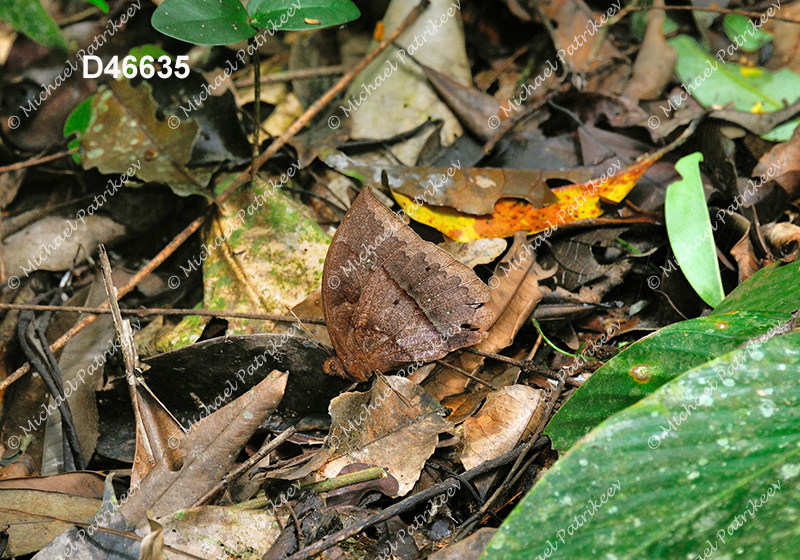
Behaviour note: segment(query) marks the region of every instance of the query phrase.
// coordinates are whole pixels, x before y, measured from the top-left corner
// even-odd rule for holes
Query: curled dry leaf
[[[764,225],[762,229],[766,240],[775,254],[784,262],[792,262],[798,257],[800,242],[800,228],[795,224],[787,222],[781,222]]]
[[[485,403],[478,413],[464,422],[464,431],[465,447],[460,459],[467,471],[483,462],[495,458],[513,449],[526,433],[526,431],[535,429],[542,416],[543,391],[523,385],[512,385],[493,392],[488,395]]]

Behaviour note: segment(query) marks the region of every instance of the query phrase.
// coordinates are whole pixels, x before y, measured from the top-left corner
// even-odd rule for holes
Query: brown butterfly
[[[471,269],[434,244],[424,241],[396,215],[377,199],[370,186],[365,186],[342,221],[330,245],[323,269],[322,286],[323,312],[336,355],[327,359],[324,365],[325,373],[364,382],[374,373],[382,373],[411,362],[423,363],[444,357],[453,350],[475,344],[486,336],[485,330],[493,323],[493,313],[483,304],[490,300],[490,290]]]

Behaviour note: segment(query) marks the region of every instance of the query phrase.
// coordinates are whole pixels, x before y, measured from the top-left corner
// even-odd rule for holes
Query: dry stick
[[[687,11],[710,12],[721,14],[730,14],[739,15],[755,19],[760,18],[764,13],[744,11],[736,9],[714,8],[701,8],[693,6],[665,6],[661,7],[649,6],[626,7],[627,12],[634,11],[661,10],[680,10]],[[793,23],[800,24],[800,20],[775,15],[770,17],[771,19]]]
[[[335,65],[333,66],[328,66],[280,72],[272,73],[261,77],[260,81],[262,84],[314,78],[319,76],[338,75],[344,74],[346,68],[342,65]],[[253,85],[255,81],[251,78],[247,78],[242,80],[237,81],[237,86],[243,87]]]
[[[245,313],[223,310],[197,309],[153,308],[140,307],[135,309],[120,309],[122,315],[134,315],[138,317],[145,317],[157,315],[174,316],[199,316],[237,318],[282,322],[294,322],[298,320],[312,324],[325,324],[324,319],[312,318],[300,318],[295,316],[251,313]],[[64,306],[27,304],[12,304],[0,303],[0,309],[65,312],[89,313],[98,315],[113,314],[112,310],[102,307]]]
[[[38,165],[50,161],[68,156],[78,152],[78,148],[73,148],[73,149],[63,152],[21,162],[2,167],[0,167],[0,173],[4,173]]]
[[[99,532],[118,536],[124,538],[141,542],[145,538],[132,532],[128,532],[97,526],[92,529],[93,523],[72,520],[44,514],[33,513],[33,512],[0,507],[0,512],[22,517],[32,517],[84,528]],[[177,549],[165,544],[163,546],[164,550],[179,554],[198,560],[208,560],[191,553]],[[18,522],[12,522],[9,524],[14,524]]]
[[[316,101],[279,137],[267,148],[255,162],[256,167],[261,166],[295,135],[326,105],[352,81],[360,72],[392,43],[407,27],[411,25],[428,6],[431,0],[422,0],[409,14],[404,21],[371,52],[338,81],[335,85]],[[139,271],[135,274],[125,286],[119,290],[119,298],[123,297],[129,292],[145,277],[161,264],[204,223],[208,216],[217,209],[212,205],[207,212],[193,221],[160,252]],[[52,344],[50,348],[53,353],[61,348],[75,335],[98,318],[97,314],[85,318]],[[217,207],[230,197],[236,189],[250,179],[250,168],[248,167],[238,175],[217,199]],[[0,383],[0,392],[30,370],[30,364],[26,362]],[[101,307],[107,307],[105,301]]]
[[[387,520],[400,513],[407,511],[432,498],[446,492],[452,487],[460,484],[460,479],[468,481],[504,465],[519,457],[529,449],[544,447],[549,440],[544,437],[538,439],[533,445],[529,444],[515,448],[499,457],[482,463],[461,475],[459,479],[453,478],[448,479],[401,501],[377,514],[343,529],[286,558],[286,560],[305,560],[357,534],[367,528]]]
[[[434,361],[439,364],[455,371],[461,375],[486,387],[494,391],[498,390],[498,388],[490,383],[477,377],[466,371],[452,364],[447,363],[440,359]]]
[[[296,432],[296,428],[291,426],[276,437],[270,441],[265,442],[259,450],[252,456],[238,467],[232,471],[204,495],[195,502],[191,507],[197,507],[205,504],[210,501],[213,497],[251,468],[289,438]]]

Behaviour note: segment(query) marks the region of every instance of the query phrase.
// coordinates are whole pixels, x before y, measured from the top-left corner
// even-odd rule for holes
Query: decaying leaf
[[[256,429],[278,405],[283,395],[288,375],[276,370],[255,387],[236,400],[198,422],[185,441],[186,456],[180,471],[172,471],[165,458],[155,465],[141,482],[135,494],[122,506],[121,511],[126,518],[137,524],[147,523],[145,514],[149,509],[156,516],[167,515],[191,505],[217,483],[230,468],[241,449]]]
[[[254,511],[215,506],[205,506],[178,511],[158,520],[165,532],[164,543],[203,558],[223,558],[227,557],[256,558],[262,557],[276,540],[280,532],[280,527],[273,512],[267,509]]]
[[[440,433],[450,429],[451,425],[443,417],[443,409],[421,388],[409,380],[399,376],[378,376],[372,388],[365,393],[344,393],[330,402],[330,413],[332,421],[330,434],[325,447],[334,449],[334,454],[320,470],[320,474],[327,477],[337,476],[344,467],[355,462],[384,467],[399,482],[398,497],[407,494],[414,486],[426,461],[434,452]]]
[[[186,167],[191,157],[193,145],[199,130],[197,123],[190,120],[173,129],[167,120],[159,121],[156,116],[157,106],[153,98],[150,85],[144,82],[133,88],[128,80],[112,81],[108,87],[99,89],[92,103],[92,116],[87,131],[81,141],[82,163],[86,168],[97,167],[102,173],[113,174],[126,173],[131,166],[135,171],[135,177],[140,180],[167,184],[177,194],[208,194],[205,189],[212,170],[190,169]]]
[[[204,281],[204,308],[212,309],[281,314],[301,301],[320,284],[323,262],[331,239],[309,215],[307,209],[267,183],[257,181],[254,187],[237,192],[223,206],[221,215],[213,220],[205,233],[205,241],[199,253],[181,266],[182,272],[175,278],[182,281],[193,271],[202,270]],[[194,342],[200,335],[207,319],[188,317],[170,333],[166,333],[158,345],[160,349],[171,350]],[[273,323],[243,319],[228,319],[228,334],[254,334],[271,330]]]
[[[482,238],[508,237],[519,231],[526,231],[532,234],[543,232],[552,232],[565,224],[602,215],[601,199],[617,203],[622,201],[650,167],[666,153],[684,142],[689,136],[685,133],[671,144],[654,152],[640,157],[631,165],[623,167],[620,159],[608,161],[607,171],[599,177],[582,183],[553,188],[552,191],[558,202],[542,208],[536,208],[526,201],[501,199],[495,204],[493,213],[486,216],[474,216],[449,208],[420,205],[412,199],[397,192],[393,193],[394,197],[401,206],[414,220],[432,227],[457,241],[464,242]]]

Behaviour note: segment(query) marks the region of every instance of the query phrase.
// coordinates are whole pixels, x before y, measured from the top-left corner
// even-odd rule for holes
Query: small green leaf
[[[537,558],[647,560],[747,558],[753,560],[797,559],[797,544],[800,540],[800,511],[797,507],[796,478],[800,472],[800,331],[772,338],[759,346],[743,347],[694,369],[664,386],[647,398],[604,422],[557,462],[506,519],[480,558],[488,560],[533,560]]]
[[[67,46],[58,26],[38,0],[1,0],[0,5],[0,20],[4,20],[17,30],[23,33],[33,40],[48,48],[66,50]]]
[[[724,291],[722,285],[713,233],[704,194],[698,163],[703,159],[701,153],[697,152],[680,159],[675,166],[683,179],[673,183],[667,187],[665,202],[665,216],[669,240],[676,259],[685,277],[701,298],[712,307],[716,307],[724,298]]]
[[[109,9],[108,4],[104,1],[106,0],[85,0],[88,2],[96,6],[101,9],[104,13],[108,13]]]
[[[769,33],[756,26],[749,18],[738,14],[727,14],[723,20],[723,27],[726,34],[732,42],[737,43],[737,37],[742,50],[746,52],[753,52],[757,51],[772,40],[773,36]]]
[[[143,56],[150,56],[155,60],[163,56],[166,56],[173,60],[175,57],[171,55],[157,45],[151,44],[143,45],[131,48],[128,54],[136,59],[137,65]]]
[[[344,24],[360,17],[360,10],[349,0],[251,0],[248,6],[248,13],[251,17],[251,23],[259,28],[269,30],[272,34],[276,31],[290,31],[316,29]]]
[[[748,67],[728,61],[724,63],[701,47],[696,40],[686,35],[679,35],[668,40],[669,44],[675,48],[677,55],[675,72],[685,88],[702,107],[710,107],[714,105],[725,106],[732,102],[735,109],[755,113],[776,111],[785,107],[784,103],[794,103],[800,96],[800,76],[788,68],[773,71],[758,67]],[[788,141],[800,120],[794,119],[778,126],[761,138],[775,142]],[[726,54],[718,51],[719,56]]]
[[[94,94],[76,106],[66,119],[64,126],[64,136],[67,137],[76,132],[83,136],[87,131],[91,118],[92,113],[91,108]],[[80,137],[75,137],[68,144],[68,150],[80,147]],[[76,164],[81,162],[80,153],[79,152],[72,155]]]
[[[248,24],[247,13],[239,0],[167,0],[155,10],[151,19],[152,26],[161,33],[173,38],[200,45],[221,45],[233,43],[248,39],[256,35],[256,30]]]

